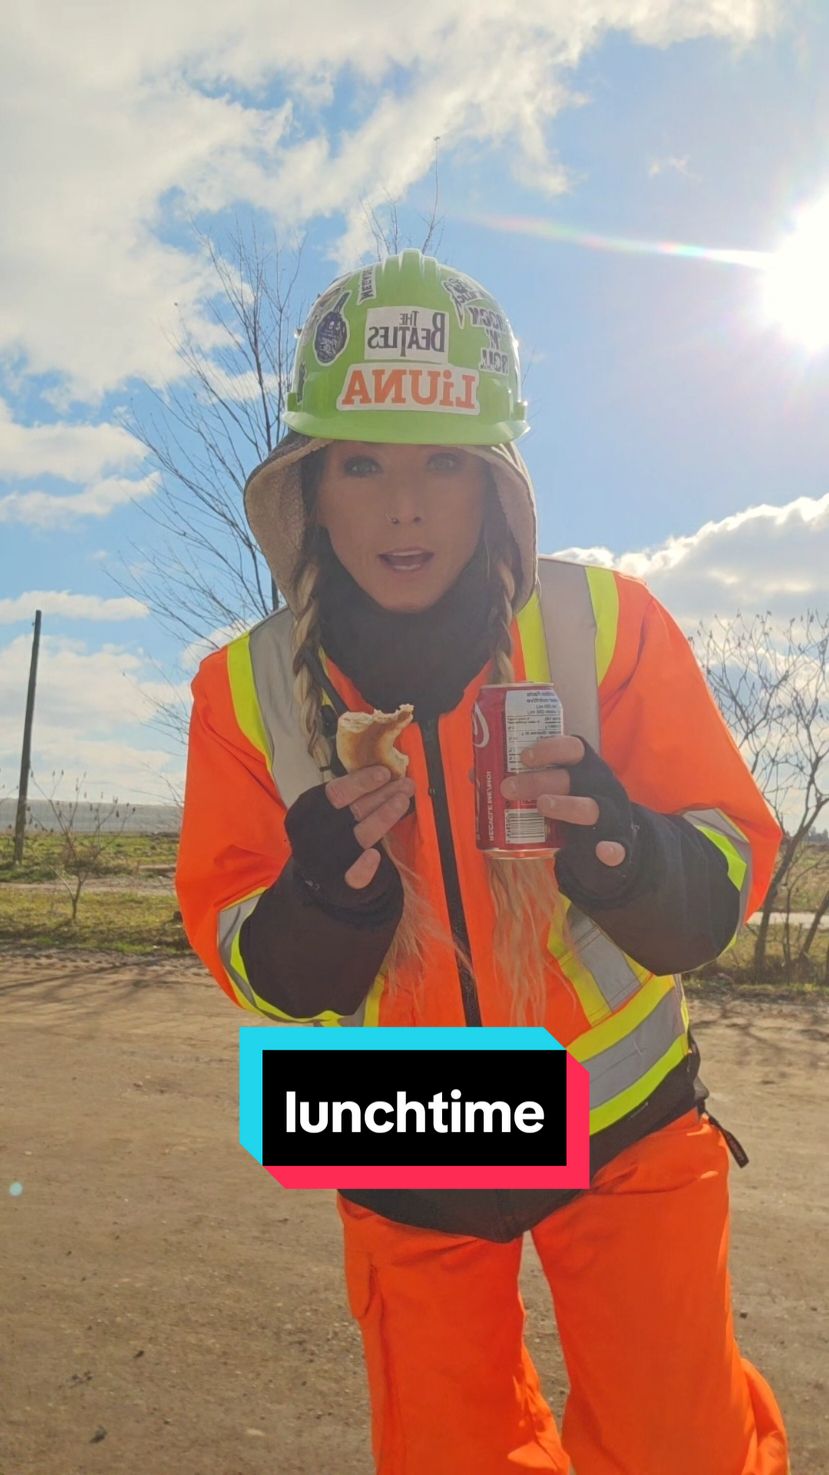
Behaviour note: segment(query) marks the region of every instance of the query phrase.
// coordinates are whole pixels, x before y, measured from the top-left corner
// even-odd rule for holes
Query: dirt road
[[[237,1144],[236,1027],[248,1022],[194,963],[43,955],[20,958],[8,950],[2,956],[2,1207],[0,1475],[307,1475],[369,1475],[368,1422],[358,1335],[344,1303],[338,1218],[330,1194],[282,1190]],[[732,1163],[734,1309],[742,1349],[767,1375],[784,1409],[793,1448],[792,1475],[824,1475],[829,1469],[827,1399],[827,1185],[825,1168],[827,1015],[822,1005],[706,996],[691,1003],[714,1114],[744,1142],[752,1161],[742,1172]],[[553,1409],[559,1417],[566,1385],[545,1285],[528,1242],[523,1278],[529,1337]]]

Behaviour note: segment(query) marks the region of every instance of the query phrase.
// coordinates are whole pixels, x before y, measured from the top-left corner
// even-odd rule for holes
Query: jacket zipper
[[[438,733],[438,718],[430,718],[420,724],[429,780],[429,792],[433,806],[444,887],[452,933],[458,942],[471,957],[469,935],[463,905],[449,815],[444,773]],[[466,1026],[481,1026],[482,1022],[476,984],[466,967],[457,959],[457,964]]]

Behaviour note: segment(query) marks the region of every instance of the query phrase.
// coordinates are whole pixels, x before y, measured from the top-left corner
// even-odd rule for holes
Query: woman
[[[247,515],[288,606],[204,662],[196,676],[178,886],[187,935],[230,999],[277,1022],[375,1025],[544,1024],[591,1073],[591,1186],[589,1191],[341,1191],[349,1303],[363,1334],[372,1408],[372,1442],[379,1475],[504,1475],[525,1470],[577,1475],[787,1475],[787,1439],[773,1391],[735,1346],[728,1274],[728,1146],[744,1162],[741,1147],[708,1113],[679,973],[719,955],[765,892],[780,835],[711,699],[685,638],[642,583],[607,570],[536,557],[533,486],[513,443],[526,428],[514,338],[500,307],[476,281],[412,250],[337,280],[315,305],[300,339],[286,417],[292,431],[247,482]],[[481,684],[552,679],[563,698],[568,735],[536,744],[516,789],[561,826],[556,860],[494,861],[475,848],[471,716]],[[559,1435],[523,1342],[517,1277],[524,1231],[531,1231],[550,1286],[571,1386]],[[410,762],[404,779],[379,766],[333,777],[332,735],[338,710],[391,710],[410,701],[415,718],[398,743]]]

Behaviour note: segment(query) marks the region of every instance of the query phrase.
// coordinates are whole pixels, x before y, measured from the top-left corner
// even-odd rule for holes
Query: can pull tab
[[[736,1137],[717,1120],[711,1113],[706,1110],[706,1114],[711,1122],[717,1127],[724,1137],[733,1158],[741,1168],[745,1167],[750,1161],[746,1152]]]

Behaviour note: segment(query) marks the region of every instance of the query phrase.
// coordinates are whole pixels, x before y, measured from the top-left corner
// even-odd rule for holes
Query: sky
[[[376,255],[367,216],[396,200],[401,231],[416,245],[430,210],[437,148],[441,257],[484,283],[506,310],[520,345],[532,429],[519,445],[537,486],[541,551],[609,564],[642,577],[690,633],[699,620],[770,610],[781,619],[829,606],[829,12],[822,0],[553,0],[531,8],[511,0],[369,4],[318,0],[312,15],[284,0],[184,0],[131,7],[38,0],[7,19],[0,68],[4,212],[0,221],[0,797],[16,791],[34,609],[44,612],[32,762],[36,793],[85,789],[126,802],[164,801],[180,791],[185,753],[158,706],[187,707],[190,678],[215,629],[176,635],[135,591],[149,556],[164,556],[163,477],[130,427],[194,390],[177,342],[217,356],[228,347],[214,315],[217,282],[206,241],[226,260],[235,230],[276,236],[287,256],[304,241],[295,295],[306,306],[338,273]]]

